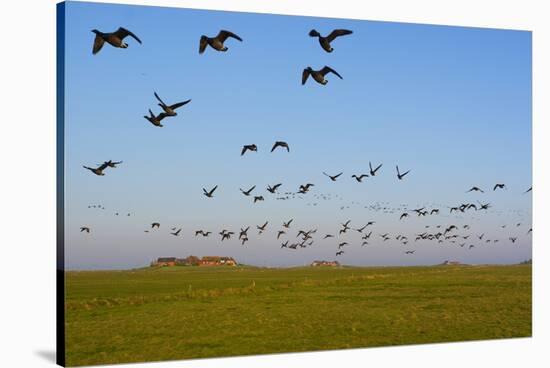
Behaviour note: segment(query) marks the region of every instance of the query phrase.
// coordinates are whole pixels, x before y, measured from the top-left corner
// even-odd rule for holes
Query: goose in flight
[[[239,239],[242,239],[243,237],[247,237],[247,233],[250,227],[249,225],[246,229],[242,229],[242,227],[240,230]]]
[[[213,194],[216,189],[217,189],[218,185],[216,185],[216,186],[209,191],[207,191],[204,187],[203,189],[203,193],[206,197],[211,198],[213,198]]]
[[[309,191],[310,187],[314,186],[314,184],[310,183],[308,183],[304,185],[300,185],[299,189],[301,193],[307,193],[305,192]]]
[[[344,29],[335,29],[329,34],[325,37],[321,36],[319,32],[313,29],[309,33],[309,37],[318,37],[319,43],[326,52],[331,53],[333,50],[330,43],[338,37],[348,35],[354,33],[350,30]]]
[[[396,165],[397,177],[400,181],[401,180],[411,171],[409,170],[403,173],[400,173],[398,166],[399,165]]]
[[[323,239],[331,238],[335,236],[331,234],[326,234]]]
[[[254,196],[254,201],[252,202],[256,203],[258,201],[264,201],[264,197],[260,195],[261,196]]]
[[[497,189],[506,189],[506,185],[504,184],[500,184],[496,183],[493,189],[494,192]]]
[[[369,162],[370,174],[371,176],[375,176],[377,171],[382,167],[382,164],[378,165],[374,170],[370,161]]]
[[[281,183],[277,183],[279,184],[276,184],[272,186],[268,185],[267,190],[269,192],[275,194],[277,189],[283,184]]]
[[[199,46],[199,54],[203,54],[208,46],[212,47],[214,50],[224,52],[229,49],[223,43],[229,38],[233,38],[237,40],[242,42],[242,38],[232,32],[226,30],[222,30],[214,37],[208,37],[204,35],[201,36]]]
[[[287,228],[287,230],[290,226],[290,225],[293,221],[293,219],[291,219],[287,222],[283,222],[283,227]]]
[[[409,214],[405,212],[406,213],[401,214],[400,219],[401,220],[406,217],[409,217]]]
[[[364,231],[368,225],[364,225],[363,227],[354,229],[355,230],[360,233],[363,233],[363,229]]]
[[[509,239],[512,243],[516,243],[515,242],[517,239],[517,237],[509,237]]]
[[[107,165],[109,164],[105,163],[96,168],[86,167],[88,166],[82,166],[86,169],[89,170],[93,173],[98,176],[103,176],[105,175],[103,171],[109,166]]]
[[[329,73],[333,73],[341,79],[343,79],[341,75],[333,69],[328,66],[324,66],[321,70],[314,70],[309,66],[303,70],[302,77],[302,85],[304,85],[310,75],[319,84],[325,85],[329,82],[325,79],[325,75]]]
[[[281,235],[285,234],[287,233],[283,230],[280,230],[279,232],[278,230],[277,239],[279,239]]]
[[[288,143],[287,143],[283,141],[276,141],[272,147],[271,152],[272,152],[278,147],[286,148],[287,152],[289,152],[289,147]]]
[[[242,156],[248,151],[257,152],[257,148],[256,144],[252,144],[248,145],[244,145],[242,148],[241,152],[241,156]]]
[[[80,227],[80,232],[85,232],[90,233],[90,228],[88,227],[82,226],[84,227]]]
[[[368,177],[366,178],[370,177],[366,174],[364,174],[358,175],[355,174],[350,177],[355,178],[356,181],[360,183],[361,183],[363,178]]]
[[[484,191],[478,187],[476,186],[474,186],[465,193],[468,193],[473,191],[477,191],[483,193],[484,193]]]
[[[159,96],[155,91],[154,95],[159,102],[159,106],[163,109],[167,116],[176,116],[177,114],[176,109],[180,107],[185,105],[191,101],[191,99],[190,99],[170,105],[167,105]]]
[[[256,226],[259,231],[259,235],[260,234],[264,231],[265,231],[268,224],[268,221],[267,221],[261,226],[258,225]]]
[[[256,186],[255,185],[246,191],[242,190],[244,189],[239,188],[242,193],[246,196],[250,196],[251,192],[255,189]]]
[[[432,209],[430,213],[430,215],[437,214],[439,214],[439,209]]]
[[[288,240],[286,241],[285,242],[281,244],[281,248],[287,248],[288,246],[289,241]]]
[[[178,236],[182,229],[180,227],[177,231],[169,233],[172,235],[177,236]]]
[[[122,163],[124,161],[113,162],[115,161],[110,160],[105,162],[104,163],[104,164],[111,168],[116,168],[117,166],[118,165]]]
[[[415,250],[409,250],[404,252],[406,253],[404,254],[414,254],[415,252]]]
[[[167,114],[163,112],[156,116],[153,113],[151,109],[148,109],[150,116],[144,116],[145,119],[155,126],[159,127],[163,127],[163,124],[162,126],[161,122],[164,118],[168,116]]]
[[[336,256],[340,256],[340,255],[344,254],[344,251],[341,250],[336,252]]]
[[[204,234],[203,230],[196,230],[195,233],[195,237],[199,235],[203,235]]]
[[[241,244],[244,245],[245,243],[245,242],[249,241],[248,237],[243,237],[241,240]]]
[[[349,244],[346,242],[341,242],[340,244],[339,242],[338,249],[340,249],[345,246]]]
[[[105,42],[116,48],[126,48],[129,46],[123,41],[128,35],[135,39],[138,43],[142,43],[140,39],[136,35],[130,31],[120,26],[115,32],[107,33],[100,32],[96,29],[92,30],[95,35],[92,51],[93,55],[97,54],[102,48]]]
[[[334,182],[335,180],[336,182],[337,178],[343,174],[343,172],[340,173],[336,175],[332,175],[334,176],[328,174],[324,172],[323,173],[324,175],[330,178],[330,180]]]
[[[160,223],[156,222],[155,222],[151,224],[151,228],[158,228],[160,227]]]

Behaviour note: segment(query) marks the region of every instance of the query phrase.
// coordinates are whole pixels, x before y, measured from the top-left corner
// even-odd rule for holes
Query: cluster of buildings
[[[320,260],[316,260],[311,263],[311,266],[315,267],[318,266],[340,266],[340,263],[337,261],[330,261]]]
[[[217,256],[205,256],[201,258],[192,255],[185,258],[167,257],[160,257],[155,261],[151,262],[151,267],[184,266],[236,266],[237,264],[236,260],[231,257]]]

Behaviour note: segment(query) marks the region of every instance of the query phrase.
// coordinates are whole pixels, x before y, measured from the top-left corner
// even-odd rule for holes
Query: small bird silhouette
[[[314,70],[309,66],[303,70],[302,77],[302,85],[304,85],[310,75],[319,84],[325,85],[329,82],[324,77],[329,73],[333,73],[341,79],[344,79],[340,74],[333,69],[328,66],[324,66],[321,70]]]
[[[92,51],[93,55],[97,54],[102,48],[105,42],[116,48],[126,48],[129,46],[123,41],[128,35],[135,39],[138,43],[142,43],[140,39],[136,35],[130,31],[120,26],[115,32],[107,33],[101,32],[96,29],[92,30],[95,35]]]
[[[321,36],[319,32],[313,29],[309,33],[309,37],[318,37],[319,43],[326,52],[331,53],[333,50],[330,43],[338,37],[348,35],[354,33],[350,30],[344,29],[335,29],[329,34],[325,37]]]
[[[272,153],[277,147],[287,148],[286,149],[288,153],[289,151],[289,146],[286,142],[282,141],[276,141],[273,146],[271,150]]]
[[[244,145],[241,151],[241,156],[242,156],[248,151],[257,152],[257,148],[256,144],[251,144],[249,145]]]
[[[213,198],[213,194],[215,190],[216,190],[218,186],[216,184],[216,186],[209,191],[207,191],[204,187],[203,189],[203,193],[206,197],[211,198]]]
[[[232,32],[226,30],[222,30],[214,37],[208,37],[204,35],[201,36],[199,46],[199,54],[203,54],[208,46],[212,47],[214,50],[224,52],[229,49],[223,43],[229,38],[233,38],[237,40],[242,42],[242,38]]]

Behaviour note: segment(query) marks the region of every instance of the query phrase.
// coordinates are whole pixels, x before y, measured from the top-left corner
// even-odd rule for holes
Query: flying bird
[[[170,105],[165,104],[163,101],[156,92],[154,92],[154,96],[156,97],[159,102],[159,104],[158,104],[164,111],[167,116],[176,116],[177,114],[176,109],[180,107],[185,105],[191,101],[191,99],[190,99]]]
[[[255,185],[246,191],[242,190],[244,189],[239,188],[242,193],[246,196],[250,196],[251,192],[255,189],[256,186]]]
[[[242,42],[242,38],[232,32],[225,30],[221,30],[216,37],[208,37],[204,35],[201,36],[199,46],[199,54],[203,54],[208,46],[212,47],[214,50],[224,52],[229,49],[223,43],[229,38],[233,38],[237,40]]]
[[[374,170],[370,161],[369,162],[370,174],[371,176],[375,176],[377,171],[382,167],[382,164],[378,165]]]
[[[398,166],[396,164],[397,177],[400,181],[401,180],[411,171],[409,170],[403,173],[400,173]]]
[[[334,175],[332,176],[324,172],[323,173],[324,175],[330,178],[331,181],[336,181],[338,177],[342,175],[343,173],[344,172],[338,173],[340,174]]]
[[[105,162],[104,163],[104,164],[111,168],[116,168],[117,166],[118,165],[122,163],[124,161],[113,162],[115,161],[110,160]]]
[[[283,184],[281,183],[277,184],[276,184],[272,186],[268,185],[267,190],[268,191],[273,194],[277,192],[275,191]]]
[[[287,222],[283,222],[283,227],[287,228],[287,229],[289,228],[291,223],[292,223],[293,219],[291,219]]]
[[[96,168],[86,167],[88,166],[82,166],[86,169],[89,170],[93,173],[98,176],[103,176],[105,175],[103,171],[109,166],[107,165],[109,164],[105,163]]]
[[[254,203],[256,203],[258,201],[264,201],[264,197],[262,196],[254,196]]]
[[[172,235],[177,236],[178,236],[182,229],[181,228],[176,231],[174,232],[169,233]]]
[[[497,189],[506,189],[506,185],[504,184],[500,184],[496,183],[493,189],[494,192]]]
[[[216,189],[217,189],[218,185],[216,185],[216,186],[209,191],[207,191],[204,187],[203,189],[203,193],[206,197],[211,198],[213,198],[213,194]]]
[[[128,35],[135,39],[138,43],[142,43],[140,39],[136,35],[130,31],[120,26],[115,32],[109,33],[105,33],[101,32],[96,29],[92,30],[93,33],[95,33],[95,37],[92,51],[93,55],[97,54],[102,48],[105,42],[116,48],[126,48],[129,46],[123,41]]]
[[[524,193],[525,194],[532,191],[532,187],[531,187],[527,189]]]
[[[478,187],[476,186],[474,186],[465,193],[468,193],[473,191],[477,191],[483,193],[484,193],[484,191]]]
[[[319,84],[325,85],[329,82],[324,77],[329,73],[333,73],[341,79],[344,79],[340,74],[330,67],[326,66],[319,70],[314,70],[309,66],[303,70],[302,77],[302,85],[304,85],[310,75]]]
[[[350,177],[355,178],[356,181],[360,183],[361,183],[363,178],[368,177],[366,178],[370,177],[366,174],[362,174],[358,176],[358,175],[355,174]]]
[[[81,227],[80,228],[80,232],[85,232],[90,233],[90,228],[88,227],[83,227],[85,226]]]
[[[167,114],[163,112],[156,116],[153,113],[151,109],[149,109],[149,116],[144,115],[144,118],[149,121],[149,122],[155,126],[159,127],[163,127],[163,125],[161,123],[161,122],[164,118],[168,116]]]
[[[279,232],[278,230],[277,239],[279,239],[281,235],[285,234],[287,233],[283,230],[280,230]]]
[[[155,222],[151,224],[151,228],[156,228],[154,227],[158,228],[160,227],[160,223],[156,222]]]
[[[333,51],[330,43],[338,37],[348,35],[354,33],[350,30],[342,29],[335,29],[329,34],[325,37],[321,36],[319,32],[313,29],[309,33],[309,37],[318,37],[319,43],[324,50],[329,53]]]
[[[289,146],[286,142],[282,141],[276,141],[273,146],[271,150],[272,153],[277,147],[287,148],[286,149],[288,153],[289,151]]]
[[[241,156],[242,156],[248,151],[257,152],[257,148],[256,144],[251,144],[249,145],[244,145],[241,151]]]

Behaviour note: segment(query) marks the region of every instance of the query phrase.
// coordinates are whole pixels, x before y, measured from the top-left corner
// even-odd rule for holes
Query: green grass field
[[[128,271],[96,271],[66,272],[66,307],[67,365],[84,365],[304,351],[531,336],[531,265],[512,266],[452,266],[381,268],[309,268],[269,269],[246,267],[177,267]]]

